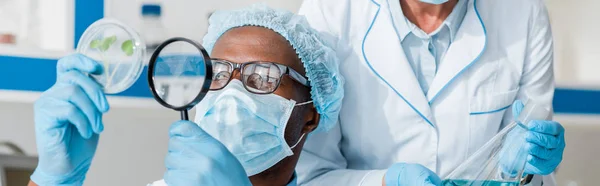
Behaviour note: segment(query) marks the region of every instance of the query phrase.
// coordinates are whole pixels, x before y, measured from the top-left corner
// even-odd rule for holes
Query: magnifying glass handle
[[[181,120],[189,120],[188,113],[187,109],[180,111],[181,116]]]

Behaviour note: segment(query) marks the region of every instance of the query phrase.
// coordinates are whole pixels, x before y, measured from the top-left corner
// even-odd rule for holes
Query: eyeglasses
[[[274,92],[279,86],[283,75],[288,75],[292,79],[303,85],[308,87],[308,80],[296,71],[287,66],[271,62],[256,61],[244,63],[234,63],[226,60],[218,59],[212,59],[213,75],[213,79],[209,90],[219,90],[224,88],[230,81],[234,70],[239,69],[241,74],[241,79],[245,89],[252,93],[259,94],[269,94]]]

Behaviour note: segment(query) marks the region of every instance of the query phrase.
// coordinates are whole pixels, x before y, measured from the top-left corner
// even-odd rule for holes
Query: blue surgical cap
[[[231,11],[217,11],[210,16],[208,31],[203,40],[203,44],[209,52],[211,52],[217,39],[227,31],[233,28],[247,26],[257,26],[266,28],[274,31],[284,37],[292,45],[303,64],[311,87],[311,96],[318,113],[320,114],[320,120],[316,132],[327,131],[333,127],[337,122],[342,103],[344,92],[343,88],[344,80],[339,71],[339,61],[330,43],[327,43],[319,37],[319,33],[310,27],[305,17],[283,10],[278,10],[270,8],[263,4],[257,4],[248,8]]]

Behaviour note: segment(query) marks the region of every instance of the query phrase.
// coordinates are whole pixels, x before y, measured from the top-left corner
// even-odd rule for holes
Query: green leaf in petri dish
[[[116,41],[116,36],[109,36],[111,37],[104,38],[102,42],[102,46],[101,44],[100,49],[102,51],[107,51],[110,46]]]
[[[132,40],[128,40],[124,42],[123,42],[121,46],[122,51],[128,56],[129,56],[133,55],[134,51],[134,47],[133,42]]]
[[[99,47],[100,45],[100,40],[96,39],[94,41],[93,39],[90,43],[90,48],[94,49]]]

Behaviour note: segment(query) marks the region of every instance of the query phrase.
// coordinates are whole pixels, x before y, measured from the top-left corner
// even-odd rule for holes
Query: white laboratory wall
[[[200,41],[205,33],[208,25],[208,17],[211,12],[218,9],[232,9],[239,8],[256,3],[263,2],[273,7],[285,9],[296,12],[303,0],[212,0],[208,1],[204,0],[106,0],[105,16],[116,18],[127,24],[131,25],[142,33],[141,27],[141,5],[145,3],[158,3],[162,5],[162,13],[163,23],[167,30],[167,34],[171,37],[177,36],[190,38],[195,40]]]
[[[71,51],[75,45],[73,45],[74,41],[74,0],[54,0],[50,1],[44,0],[29,0],[37,3],[37,14],[38,20],[32,24],[30,29],[39,35],[32,35],[40,38],[31,37],[34,43],[36,39],[39,47],[46,50],[61,51]]]
[[[565,149],[562,162],[556,172],[556,180],[558,186],[594,186],[598,185],[598,175],[600,175],[600,162],[597,157],[600,153],[600,116],[582,115],[557,115],[553,118],[565,126],[565,140],[567,145]]]
[[[600,89],[600,76],[598,72],[600,69],[600,39],[599,35],[600,31],[600,23],[598,20],[600,17],[600,1],[592,0],[574,0],[570,1],[556,0],[547,0],[547,6],[550,13],[553,32],[555,39],[555,72],[558,85],[567,86],[580,86]]]
[[[12,47],[25,51],[29,49],[37,50],[42,49],[49,51],[68,51],[72,50],[74,41],[73,37],[74,33],[74,0],[54,0],[50,1],[42,0],[2,0],[0,3],[0,34],[11,34],[16,36],[16,45]],[[1,49],[0,53],[5,53]]]

